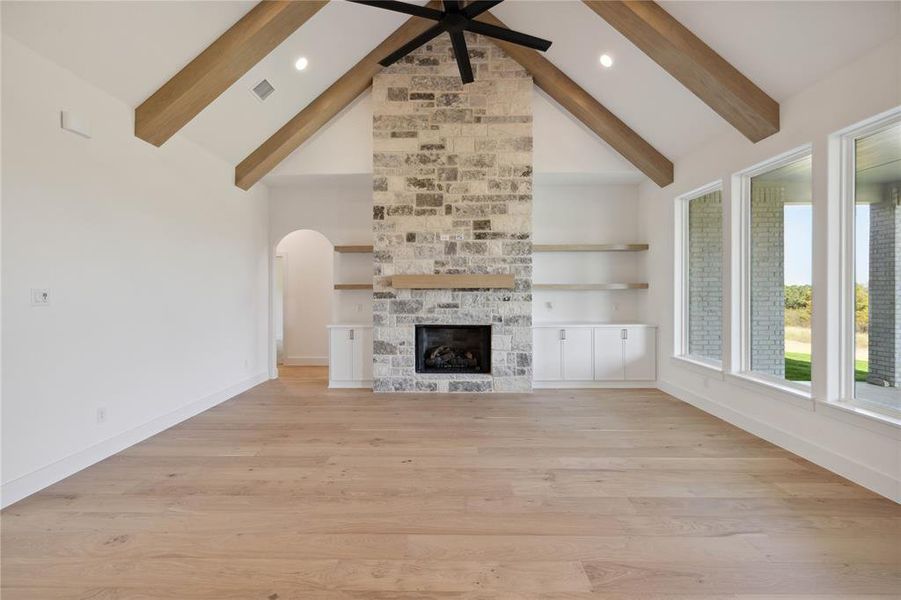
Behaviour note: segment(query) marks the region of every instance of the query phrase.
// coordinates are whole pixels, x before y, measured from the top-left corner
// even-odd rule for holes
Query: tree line
[[[786,324],[805,327],[809,327],[812,305],[812,285],[785,285],[785,294]],[[868,287],[858,283],[855,288],[855,315],[857,333],[865,333],[868,329]]]

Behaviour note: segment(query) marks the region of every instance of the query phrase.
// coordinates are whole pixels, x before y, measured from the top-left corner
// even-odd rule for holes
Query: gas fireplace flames
[[[446,345],[440,345],[440,346],[427,350],[426,366],[430,368],[446,368],[450,369],[459,368],[472,368],[478,366],[479,360],[477,354],[472,351],[456,348]]]

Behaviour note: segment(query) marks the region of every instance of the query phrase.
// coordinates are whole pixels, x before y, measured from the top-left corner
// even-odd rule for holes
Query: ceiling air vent
[[[264,79],[255,86],[251,90],[255,96],[258,100],[263,101],[267,99],[276,89],[265,79]]]

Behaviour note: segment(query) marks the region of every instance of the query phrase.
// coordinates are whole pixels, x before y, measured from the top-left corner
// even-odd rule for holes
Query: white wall
[[[609,184],[585,182],[565,186],[567,180],[579,182],[582,178],[568,175],[548,177],[538,174],[535,179],[533,199],[533,241],[537,244],[572,243],[647,243],[641,227],[637,184]],[[645,322],[647,318],[645,307],[646,290],[580,292],[535,290],[533,294],[533,322],[598,321]],[[534,283],[581,283],[646,282],[646,252],[622,253],[536,253],[533,257]]]
[[[901,40],[897,39],[847,66],[781,104],[781,132],[754,145],[733,131],[675,162],[676,182],[663,190],[650,183],[641,185],[641,199],[644,227],[651,244],[649,270],[651,311],[661,323],[659,377],[661,388],[716,415],[896,500],[901,498],[901,445],[898,428],[832,407],[821,401],[836,400],[838,363],[837,297],[838,247],[835,237],[835,205],[827,202],[827,139],[831,133],[901,104]],[[814,240],[813,391],[816,402],[792,402],[766,389],[744,387],[736,379],[698,371],[669,358],[673,350],[674,198],[719,178],[726,183],[723,202],[727,219],[731,200],[730,178],[733,173],[810,142],[813,146]],[[736,344],[727,327],[724,348]],[[732,271],[727,260],[725,277]]]
[[[533,93],[533,162],[535,175],[550,174],[573,174],[578,178],[590,174],[602,175],[607,182],[637,183],[645,179],[641,172],[540,89],[535,87]]]
[[[372,173],[372,109],[369,91],[366,91],[336,116],[325,126],[321,128],[297,150],[290,155],[268,174],[264,181],[277,185],[289,184],[299,176],[310,175],[341,175],[365,173]]]
[[[328,344],[327,325],[332,322],[333,288],[333,245],[320,233],[306,229],[290,233],[279,242],[276,248],[276,255],[283,260],[284,269],[283,288],[283,364],[288,365],[328,365]]]
[[[177,136],[158,149],[134,137],[131,109],[4,35],[2,42],[2,305],[2,492],[5,505],[259,382],[266,376],[268,303],[267,200],[263,186],[247,194],[233,185],[233,168]],[[59,110],[70,111],[92,122],[92,140],[60,130]],[[50,288],[50,306],[30,307],[31,288]],[[106,409],[106,422],[96,422],[99,408]]]

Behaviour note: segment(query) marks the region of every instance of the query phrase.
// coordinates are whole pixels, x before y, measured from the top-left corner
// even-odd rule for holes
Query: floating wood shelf
[[[334,247],[334,251],[340,253],[373,253],[373,245],[337,245]]]
[[[533,244],[533,252],[622,252],[645,251],[649,248],[649,244]]]
[[[545,290],[592,291],[599,290],[604,291],[621,290],[646,289],[649,287],[647,283],[602,283],[580,284],[568,284],[547,283],[543,284],[533,284],[533,290]]]
[[[514,275],[505,274],[496,275],[486,274],[440,274],[438,275],[396,275],[391,278],[391,286],[397,289],[476,289],[497,288],[512,289],[514,285]]]
[[[334,290],[373,290],[373,283],[340,283],[338,284],[334,284]]]

